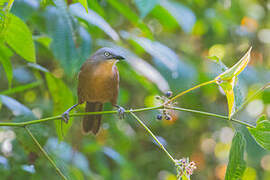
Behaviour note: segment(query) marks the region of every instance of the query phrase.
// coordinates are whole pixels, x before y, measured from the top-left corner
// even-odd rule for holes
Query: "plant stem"
[[[238,120],[233,118],[229,119],[228,116],[225,116],[212,113],[201,111],[196,110],[188,109],[177,107],[167,107],[167,109],[169,109],[181,111],[190,112],[204,115],[216,117],[224,119],[238,123],[242,125],[244,125],[251,128],[255,128],[255,126],[245,122]]]
[[[212,81],[205,82],[193,87],[182,92],[178,94],[172,98],[168,101],[167,100],[166,104],[172,103],[171,102],[185,94],[191,91],[199,88],[206,85],[211,84],[217,81],[215,80],[210,80]]]
[[[37,120],[27,121],[28,122],[10,123],[1,123],[0,121],[0,126],[9,126],[24,127],[28,125],[40,123],[53,120],[60,120],[62,119],[61,115],[57,115],[59,116],[54,116]],[[202,111],[196,110],[188,109],[177,107],[168,107],[166,106],[165,108],[170,109],[181,111],[191,112],[194,113],[210,116],[216,117],[228,120],[230,119],[226,116],[216,114]],[[116,111],[103,111],[99,112],[92,112],[78,113],[74,113],[70,114],[70,117],[75,116],[93,115],[100,114],[114,114],[119,113]],[[160,109],[164,109],[164,106],[162,104],[161,106],[157,106],[153,107],[136,109],[132,110],[128,110],[124,111],[127,113],[136,112],[142,112],[152,110]],[[242,121],[235,119],[231,118],[233,119],[230,120],[243,125],[253,128],[256,127],[252,125]]]
[[[56,165],[54,162],[47,153],[42,147],[38,141],[31,132],[28,128],[29,127],[25,127],[25,128],[27,132],[30,136],[34,142],[38,147],[43,154],[46,158],[51,164],[55,169],[57,173],[61,176],[62,179],[67,180],[67,178],[65,176]]]
[[[167,155],[170,159],[171,160],[172,160],[175,165],[175,161],[174,159],[166,149],[160,142],[157,138],[147,126],[134,114],[132,110],[130,110],[130,114],[140,123],[153,138],[158,144],[160,147]]]

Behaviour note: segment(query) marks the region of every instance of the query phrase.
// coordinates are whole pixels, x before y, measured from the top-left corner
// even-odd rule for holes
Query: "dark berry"
[[[158,114],[156,118],[159,120],[162,120],[163,116],[162,118],[162,114]]]
[[[166,115],[165,118],[167,120],[171,120],[172,119],[170,115]]]
[[[167,98],[168,96],[168,98],[172,96],[173,92],[172,94],[172,91],[167,91],[165,94]]]

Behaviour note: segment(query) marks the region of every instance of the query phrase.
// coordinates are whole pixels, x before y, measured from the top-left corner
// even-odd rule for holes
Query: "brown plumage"
[[[82,66],[78,76],[78,103],[80,104],[86,102],[85,112],[95,112],[103,110],[103,104],[107,102],[111,102],[113,106],[116,106],[118,94],[119,86],[119,74],[116,65],[117,60],[115,59],[96,61],[91,58],[85,62]],[[99,130],[101,123],[101,115],[88,115],[83,117],[82,128],[83,132],[86,133],[93,132],[91,133],[97,134]]]
[[[85,112],[98,112],[103,110],[103,104],[110,101],[112,105],[117,107],[119,112],[120,118],[123,117],[124,109],[116,104],[118,95],[119,85],[119,75],[118,70],[116,66],[117,61],[125,58],[116,53],[113,49],[104,47],[95,52],[82,66],[78,76],[78,103],[74,105],[62,114],[62,117],[65,122],[68,123],[69,117],[69,112],[79,104],[86,102]],[[97,115],[88,115],[84,116],[82,123],[82,128],[83,132],[87,134],[91,132],[94,134],[97,134],[100,128],[101,122],[101,114]]]

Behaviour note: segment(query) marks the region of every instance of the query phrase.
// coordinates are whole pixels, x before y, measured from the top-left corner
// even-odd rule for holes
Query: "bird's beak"
[[[112,57],[115,59],[120,60],[124,60],[125,58],[124,57],[119,55],[116,55]]]

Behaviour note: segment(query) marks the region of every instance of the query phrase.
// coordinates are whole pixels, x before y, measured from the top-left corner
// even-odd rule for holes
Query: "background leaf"
[[[267,116],[263,115],[257,120],[257,123],[256,128],[249,128],[249,131],[255,139],[260,146],[270,151],[270,121],[265,117]]]
[[[119,2],[119,0],[108,0],[109,3],[124,16],[130,21],[136,25],[141,30],[143,34],[147,36],[148,38],[153,39],[153,36],[151,31],[140,19],[131,9],[122,2]]]
[[[171,1],[167,0],[160,0],[160,5],[166,9],[175,19],[181,27],[185,33],[190,32],[191,32],[192,28],[196,21],[196,17],[194,13],[190,9],[183,5],[178,2]]]
[[[233,137],[230,153],[229,158],[229,162],[227,167],[225,179],[228,180],[236,180],[241,179],[246,167],[246,163],[244,160],[244,153],[246,144],[245,140],[243,136],[240,132],[235,132],[234,139]]]
[[[107,34],[114,40],[117,41],[119,40],[119,37],[117,33],[102,17],[92,10],[90,9],[89,8],[88,12],[84,12],[82,6],[79,4],[74,4],[70,6],[70,10],[73,15],[81,19],[82,19],[88,23],[92,24],[98,27],[104,31]]]
[[[146,0],[148,1],[142,0],[135,0],[135,4],[139,10],[140,12],[140,17],[143,18],[158,4],[159,0]]]
[[[87,13],[88,11],[88,5],[87,0],[79,0],[79,1],[83,6],[85,9]]]
[[[64,83],[61,79],[56,79],[58,78],[52,77],[54,76],[46,72],[46,79],[49,91],[50,91],[50,94],[53,100],[54,106],[54,115],[58,115],[63,113],[64,112],[70,107],[73,105],[74,105],[73,96],[72,92],[70,90]],[[72,125],[72,123],[73,121],[71,117],[67,125],[66,123],[65,123],[60,120],[55,120],[55,126],[57,134],[60,140],[62,140]]]
[[[31,62],[35,62],[36,61],[34,44],[33,41],[31,32],[27,26],[21,19],[14,15],[13,14],[9,14],[8,16],[8,20],[7,29],[5,33],[5,41],[15,52],[26,60]]]
[[[12,65],[10,61],[10,59],[13,54],[13,52],[7,47],[3,44],[0,44],[0,61],[2,64],[6,73],[7,78],[9,83],[9,88],[11,88],[13,76],[12,69]]]

